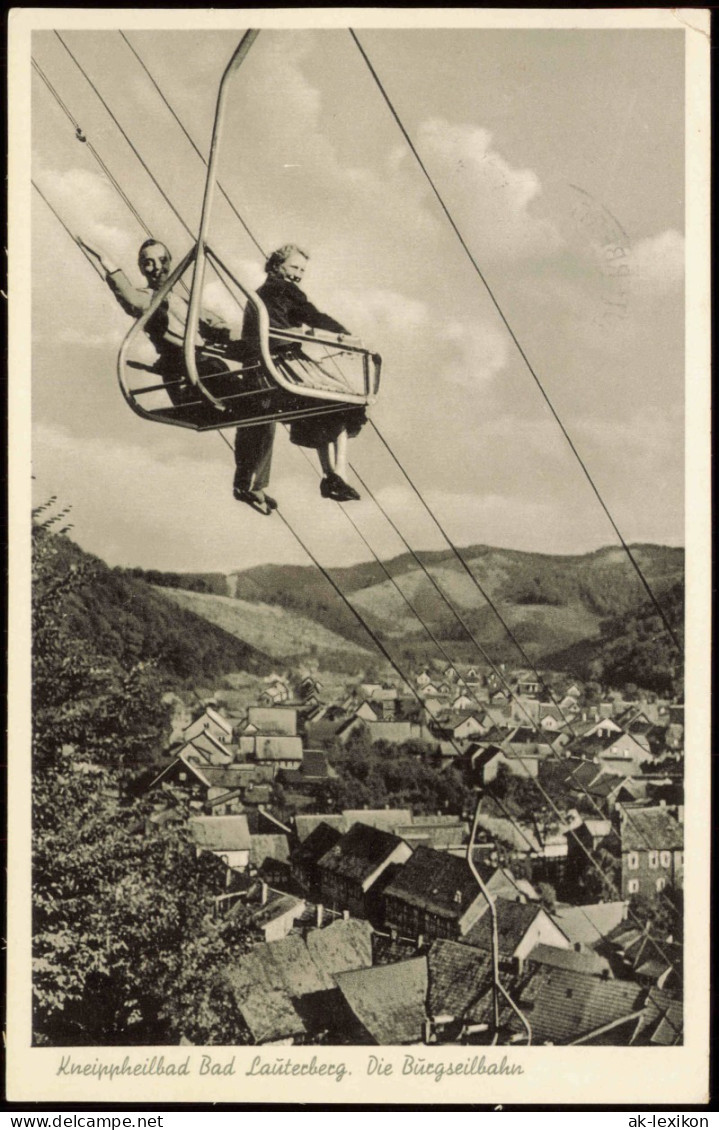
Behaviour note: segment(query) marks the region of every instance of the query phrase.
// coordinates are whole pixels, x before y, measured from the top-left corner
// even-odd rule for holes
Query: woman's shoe
[[[322,497],[328,498],[335,501],[344,502],[361,499],[359,493],[342,479],[339,475],[331,473],[321,480],[320,489]]]

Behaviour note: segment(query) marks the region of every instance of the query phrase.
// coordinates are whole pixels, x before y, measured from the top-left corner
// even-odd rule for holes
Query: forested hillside
[[[86,641],[97,651],[126,665],[155,659],[160,670],[173,677],[182,679],[209,678],[233,670],[241,669],[261,674],[270,671],[270,659],[250,645],[191,612],[176,605],[141,579],[129,575],[127,571],[110,568],[101,560],[86,553],[66,536],[46,533],[47,545],[52,547],[53,566],[59,577],[70,571],[82,574],[82,584],[57,593],[67,630],[77,639]]]

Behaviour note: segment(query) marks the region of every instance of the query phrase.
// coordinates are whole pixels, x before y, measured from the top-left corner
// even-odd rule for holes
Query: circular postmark
[[[631,242],[624,228],[606,207],[595,199],[589,192],[576,185],[569,184],[572,194],[572,217],[578,229],[584,234],[588,247],[595,258],[605,284],[601,289],[598,309],[591,322],[607,331],[628,318],[631,293]]]

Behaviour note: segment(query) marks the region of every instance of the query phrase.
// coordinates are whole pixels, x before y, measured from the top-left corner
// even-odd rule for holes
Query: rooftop
[[[620,808],[622,816],[621,829],[622,850],[646,851],[650,849],[659,850],[683,850],[683,829],[675,817],[664,807],[655,808],[635,808],[629,813]]]
[[[385,890],[385,898],[395,897],[414,906],[421,906],[439,916],[449,918],[459,918],[481,893],[476,880],[465,860],[419,844],[410,858],[399,870]]]
[[[213,851],[232,851],[249,850],[251,846],[251,838],[246,814],[196,817],[190,819],[188,825],[191,837],[198,847]]]
[[[349,1007],[376,1044],[383,1046],[412,1044],[421,1042],[425,1015],[425,1001],[427,990],[427,960],[422,957],[401,962],[338,974],[336,982]]]
[[[318,865],[322,870],[353,880],[361,882],[369,878],[403,841],[395,835],[362,823],[355,823],[345,835],[320,858]]]

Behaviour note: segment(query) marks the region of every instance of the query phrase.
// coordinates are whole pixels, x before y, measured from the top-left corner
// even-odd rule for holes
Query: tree
[[[215,896],[224,890],[226,870],[212,855],[197,858],[186,833],[168,827],[149,837],[144,833],[150,809],[145,801],[127,799],[130,766],[161,743],[166,714],[158,681],[149,664],[124,668],[117,660],[92,651],[68,626],[68,600],[88,579],[87,567],[65,567],[62,543],[53,529],[59,519],[45,517],[33,530],[33,987],[35,1043],[43,1044],[177,1043],[183,1035],[196,1043],[239,1043],[245,1038],[223,976],[228,954],[240,955],[253,938],[242,907],[224,921],[215,920]]]

